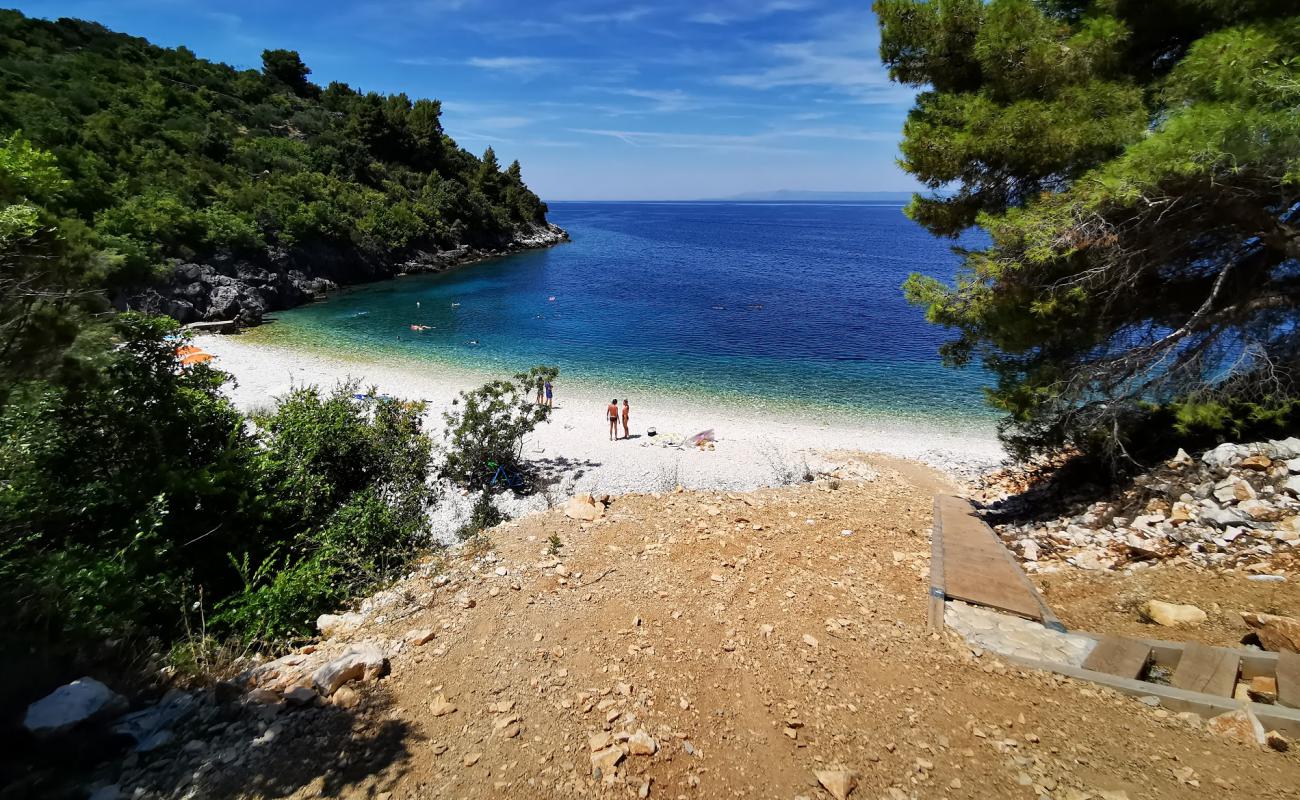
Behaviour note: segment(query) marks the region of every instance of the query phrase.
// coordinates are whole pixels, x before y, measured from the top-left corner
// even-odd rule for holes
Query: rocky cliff
[[[449,249],[414,249],[392,259],[378,259],[353,251],[321,246],[271,250],[256,258],[217,255],[193,262],[176,262],[170,277],[165,282],[134,293],[121,293],[114,303],[119,309],[169,315],[182,323],[232,321],[245,326],[258,324],[267,312],[298,306],[342,286],[387,279],[400,274],[443,271],[455,266],[530,249],[542,248],[568,241],[568,234],[555,224],[541,223],[517,229],[511,238],[478,248],[465,244]]]

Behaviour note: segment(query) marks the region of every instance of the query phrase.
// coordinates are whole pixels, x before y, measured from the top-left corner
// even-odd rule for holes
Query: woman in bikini
[[[624,433],[623,438],[628,439],[630,434],[628,425],[630,408],[628,399],[624,398],[622,408],[622,422]]]
[[[618,411],[617,398],[611,400],[610,404],[607,408],[607,417],[610,428],[610,441],[617,439],[618,419]]]

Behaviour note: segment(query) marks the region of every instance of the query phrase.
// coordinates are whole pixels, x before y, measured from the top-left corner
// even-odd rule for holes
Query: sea
[[[905,217],[898,204],[762,203],[552,202],[549,218],[569,232],[573,242],[464,266],[439,274],[406,276],[341,292],[326,301],[275,314],[273,323],[254,330],[254,337],[278,345],[322,350],[348,358],[509,375],[540,363],[560,367],[557,391],[577,385],[594,394],[641,399],[674,395],[736,411],[803,416],[852,424],[935,423],[981,431],[992,430],[994,417],[982,394],[989,377],[976,367],[954,370],[941,365],[937,349],[953,333],[925,322],[923,310],[905,302],[900,286],[913,271],[951,280],[960,261],[953,246],[980,246],[980,233],[957,241],[936,239]]]

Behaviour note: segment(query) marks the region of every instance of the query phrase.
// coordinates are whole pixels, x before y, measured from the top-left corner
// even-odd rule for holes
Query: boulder
[[[1113,568],[1115,560],[1103,551],[1095,550],[1086,550],[1071,557],[1070,561],[1078,568],[1090,570],[1105,570]]]
[[[1170,523],[1176,526],[1195,521],[1196,517],[1193,506],[1185,502],[1179,501],[1173,504],[1170,512],[1169,519]]]
[[[1274,440],[1270,442],[1276,457],[1287,460],[1300,457],[1300,438],[1294,437],[1290,437],[1284,440]]]
[[[624,750],[620,746],[614,745],[593,753],[590,756],[590,761],[593,771],[599,769],[603,775],[607,775],[625,756]]]
[[[1179,448],[1176,455],[1166,463],[1171,468],[1181,468],[1191,466],[1195,463],[1193,459],[1184,449]]]
[[[1189,626],[1199,625],[1207,620],[1207,613],[1193,605],[1169,603],[1157,600],[1148,600],[1139,607],[1139,612],[1144,619],[1166,627]]]
[[[819,783],[837,800],[845,800],[857,784],[854,774],[847,770],[815,770],[814,775]]]
[[[318,617],[316,624],[318,629],[323,637],[328,639],[354,632],[365,622],[366,616],[353,612],[347,612],[340,615],[325,614]]]
[[[1261,472],[1265,472],[1271,467],[1272,461],[1267,455],[1261,454],[1257,454],[1246,457],[1239,464],[1240,468]]]
[[[172,689],[167,692],[157,704],[123,716],[115,721],[112,728],[113,732],[130,736],[136,741],[136,750],[142,752],[152,749],[165,739],[169,739],[169,727],[190,714],[198,703],[195,696],[178,689]]]
[[[1300,620],[1295,618],[1254,612],[1242,612],[1241,616],[1244,622],[1255,631],[1263,647],[1267,650],[1277,652],[1283,651],[1300,652]]]
[[[1206,724],[1206,729],[1219,736],[1244,743],[1263,745],[1267,742],[1264,728],[1253,712],[1247,708],[1243,708],[1212,717]]]
[[[129,708],[126,698],[116,693],[104,684],[90,677],[84,677],[59,688],[29,706],[24,717],[24,727],[35,735],[56,735],[70,730],[80,724],[99,720],[124,713]]]
[[[578,494],[569,500],[564,509],[565,516],[574,519],[591,522],[601,518],[604,514],[604,505],[596,500],[589,494]]]
[[[1251,519],[1260,522],[1272,522],[1281,520],[1285,512],[1272,504],[1260,499],[1248,499],[1238,504],[1237,510]]]
[[[1215,484],[1213,494],[1216,500],[1222,503],[1239,502],[1256,498],[1256,492],[1249,483],[1237,476],[1230,476]]]
[[[312,674],[312,682],[322,696],[328,697],[344,684],[356,680],[373,680],[383,675],[387,669],[388,662],[379,648],[371,644],[350,646],[342,655],[319,668]]]
[[[1230,443],[1224,443],[1204,453],[1201,458],[1203,463],[1212,468],[1225,470],[1230,466],[1249,454],[1245,447]]]
[[[1292,474],[1282,484],[1281,489],[1288,494],[1293,496],[1300,497],[1300,474]],[[1300,462],[1300,459],[1295,460]]]
[[[657,744],[655,740],[643,730],[639,730],[628,739],[627,744],[630,754],[635,755],[653,755],[657,750]]]

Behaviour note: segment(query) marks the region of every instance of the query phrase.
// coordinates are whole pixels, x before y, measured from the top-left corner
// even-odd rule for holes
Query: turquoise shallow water
[[[978,429],[991,428],[992,413],[983,405],[979,370],[952,371],[941,367],[935,351],[947,333],[926,323],[920,310],[905,304],[898,286],[913,270],[950,278],[957,263],[949,242],[935,240],[904,218],[899,207],[875,205],[624,203],[555,203],[550,217],[571,233],[573,243],[463,267],[441,275],[411,276],[347,291],[327,301],[277,314],[275,323],[256,330],[255,337],[278,344],[327,350],[349,357],[509,373],[542,362],[561,367],[560,387],[576,384],[613,397],[673,394],[760,411],[809,414],[858,422],[929,421]]]

